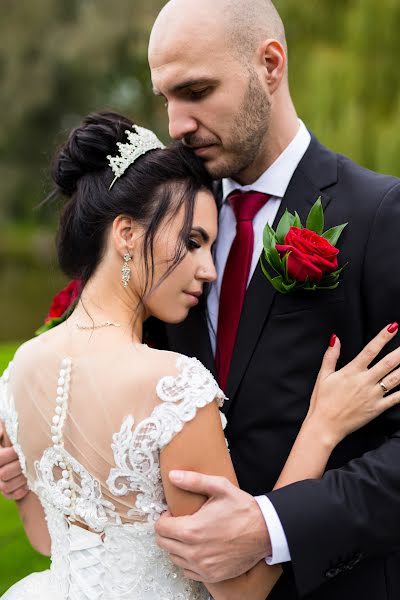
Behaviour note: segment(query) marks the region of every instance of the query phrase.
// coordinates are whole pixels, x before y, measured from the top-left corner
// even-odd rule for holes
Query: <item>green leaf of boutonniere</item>
[[[296,210],[294,216],[295,216],[294,220],[293,225],[294,226],[302,230],[303,226],[299,215]]]
[[[284,214],[280,220],[276,232],[276,238],[279,244],[284,244],[284,239],[289,230],[294,222],[294,216],[286,209]]]
[[[347,223],[331,228],[321,235],[333,246],[336,246],[336,244],[344,228],[349,224]]]
[[[270,265],[277,273],[281,273],[283,265],[282,264],[282,259],[281,259],[279,254],[275,247],[274,247],[269,250],[265,252],[267,260]]]
[[[311,209],[306,223],[306,228],[313,231],[319,235],[323,235],[324,223],[324,215],[320,196]]]
[[[275,247],[276,240],[275,233],[269,225],[270,224],[267,224],[264,229],[263,236],[263,245],[266,252]]]

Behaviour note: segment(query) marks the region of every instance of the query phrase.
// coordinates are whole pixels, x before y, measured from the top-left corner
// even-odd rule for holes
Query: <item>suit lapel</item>
[[[258,265],[247,290],[236,340],[234,348],[227,382],[226,395],[232,401],[236,393],[253,354],[262,331],[269,314],[276,292],[263,274],[260,266]],[[295,172],[290,183],[273,225],[275,229],[286,208],[291,212],[297,210],[304,224],[311,207],[320,195],[325,210],[330,200],[329,194],[321,192],[323,188],[333,184],[337,179],[337,160],[335,155],[312,138],[310,146]],[[232,402],[226,402],[224,412],[228,412]]]

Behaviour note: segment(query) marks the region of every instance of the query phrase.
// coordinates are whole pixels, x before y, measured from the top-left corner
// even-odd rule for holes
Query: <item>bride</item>
[[[211,181],[200,161],[181,145],[164,149],[153,133],[133,125],[128,119],[113,113],[91,114],[71,135],[54,160],[52,172],[58,190],[66,199],[58,234],[59,264],[67,276],[81,280],[83,288],[80,300],[66,322],[20,347],[0,383],[0,415],[5,427],[7,445],[14,445],[31,492],[17,504],[31,545],[52,558],[51,571],[32,574],[15,585],[2,597],[8,600],[72,600],[103,599],[173,600],[242,599],[264,600],[279,577],[281,569],[261,563],[246,574],[231,581],[206,585],[188,580],[155,543],[154,523],[167,508],[175,515],[193,514],[206,499],[180,490],[171,485],[167,473],[176,468],[223,476],[237,485],[218,409],[226,399],[212,376],[198,360],[148,347],[142,343],[143,322],[151,315],[171,324],[183,321],[192,307],[199,303],[206,284],[217,278],[211,252],[217,233],[217,210]],[[368,369],[369,364],[395,334],[394,327],[383,330],[353,362],[335,373],[340,347],[339,340],[327,350],[305,420],[277,486],[322,475],[331,450],[340,440],[400,400],[397,393],[385,396],[377,382],[400,362],[399,352]],[[391,376],[390,390],[400,379],[397,369]]]

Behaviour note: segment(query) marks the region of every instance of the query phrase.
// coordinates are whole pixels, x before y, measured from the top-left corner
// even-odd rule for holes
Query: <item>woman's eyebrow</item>
[[[207,232],[201,227],[193,227],[192,230],[200,234],[200,235],[205,243],[208,243],[210,238]]]

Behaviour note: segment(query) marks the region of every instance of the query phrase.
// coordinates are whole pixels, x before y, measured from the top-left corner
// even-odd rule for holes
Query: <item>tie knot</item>
[[[263,193],[254,191],[246,192],[237,191],[231,193],[228,198],[228,201],[235,213],[237,222],[244,221],[252,221],[258,212],[266,203],[269,199],[268,195]]]

